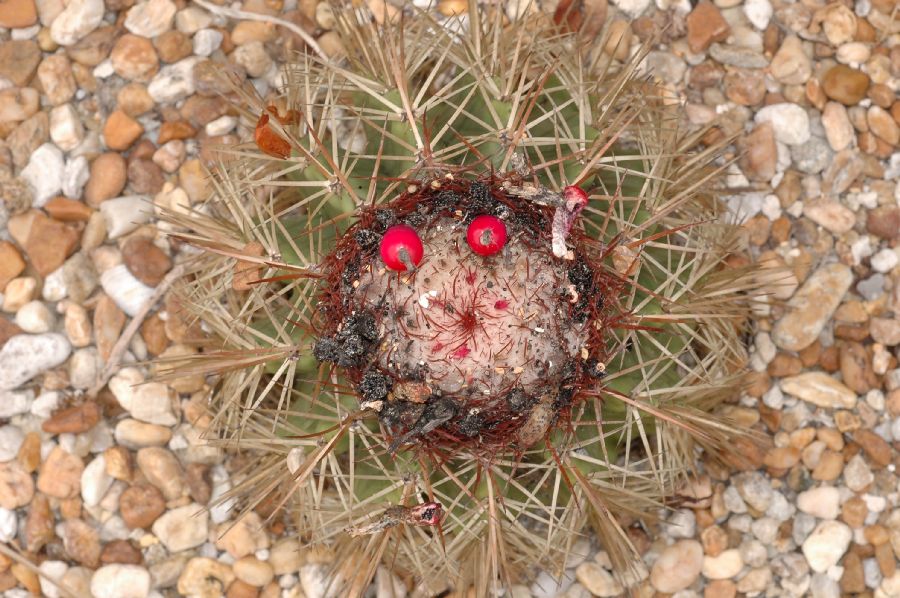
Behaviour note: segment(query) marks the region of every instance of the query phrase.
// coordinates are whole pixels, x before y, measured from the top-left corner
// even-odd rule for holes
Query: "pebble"
[[[288,537],[280,539],[273,544],[269,550],[269,557],[268,562],[273,568],[274,573],[279,576],[283,575],[296,573],[305,562],[304,556],[301,552],[300,542],[293,538]]]
[[[0,542],[9,543],[15,538],[18,526],[17,519],[15,511],[8,509],[0,508]]]
[[[126,419],[119,422],[115,428],[114,435],[117,443],[132,449],[138,449],[147,446],[161,446],[166,444],[172,438],[172,432],[169,428],[143,422],[133,419]]]
[[[159,69],[159,59],[152,42],[148,38],[132,34],[125,34],[118,39],[110,54],[110,60],[113,68],[118,75],[127,80],[149,82]]]
[[[124,490],[120,496],[118,506],[124,523],[131,529],[149,529],[154,523],[166,511],[166,502],[161,492],[155,487],[144,484],[135,484]]]
[[[802,544],[802,551],[811,569],[816,572],[823,573],[838,563],[846,551],[852,538],[852,532],[848,526],[838,521],[824,521],[819,523]]]
[[[223,41],[224,37],[220,31],[213,29],[201,29],[193,36],[193,51],[194,55],[199,56],[208,57],[220,47]]]
[[[55,582],[60,582],[69,568],[68,564],[62,561],[56,560],[47,560],[40,564],[39,568],[41,573],[40,583],[41,593],[44,598],[59,598],[63,595]]]
[[[99,279],[105,293],[114,300],[117,306],[126,314],[132,317],[136,315],[141,308],[153,295],[153,289],[143,284],[132,275],[123,263],[104,271]]]
[[[22,171],[20,175],[29,185],[33,193],[32,207],[42,207],[48,200],[61,192],[64,167],[63,152],[52,143],[45,143],[36,149],[32,154],[27,165]]]
[[[781,384],[782,390],[786,393],[824,408],[853,409],[857,401],[857,395],[849,388],[826,373],[817,371],[812,371],[782,379]]]
[[[717,61],[725,65],[751,69],[759,69],[766,68],[769,64],[768,60],[764,56],[754,49],[717,43],[713,43],[709,49],[710,56]]]
[[[108,148],[115,150],[126,150],[143,134],[144,130],[142,125],[127,114],[121,110],[116,110],[109,115],[103,127],[103,137]]]
[[[661,553],[651,569],[650,576],[650,582],[657,591],[665,593],[674,593],[687,588],[694,583],[703,568],[704,558],[702,545],[694,540],[680,540],[665,548]]]
[[[865,96],[871,82],[867,74],[846,65],[839,64],[826,71],[821,80],[822,90],[827,97],[848,106],[853,106],[859,103]]]
[[[161,35],[171,29],[177,8],[171,0],[147,0],[132,7],[128,12],[124,24],[126,29],[133,34],[147,38],[153,38]]]
[[[641,15],[651,4],[651,0],[612,0],[612,2],[618,9],[627,14],[630,18],[635,18]]]
[[[86,156],[77,156],[66,161],[63,174],[61,191],[65,197],[74,200],[81,197],[83,189],[90,177],[89,170],[89,165]],[[51,212],[51,216],[58,219],[62,219],[58,215]],[[78,203],[79,209],[86,208],[85,204]],[[49,204],[56,200],[50,200],[45,208],[49,209]],[[88,213],[86,220],[90,217]]]
[[[43,302],[39,301],[31,301],[20,307],[17,312],[15,319],[16,324],[25,332],[35,334],[50,332],[54,328],[55,322],[55,317]]]
[[[177,587],[179,593],[184,596],[223,596],[227,588],[231,585],[235,578],[231,568],[226,564],[210,558],[196,557],[189,560],[178,578]]]
[[[70,454],[60,447],[56,445],[41,466],[36,485],[37,489],[49,496],[61,499],[73,498],[80,493],[80,481],[84,466],[83,462],[78,456]]]
[[[823,137],[812,135],[806,143],[795,145],[790,147],[791,158],[796,169],[807,174],[817,174],[822,172],[833,161],[833,153],[829,145]]]
[[[137,465],[149,483],[159,489],[166,501],[174,501],[179,499],[186,493],[185,478],[185,473],[174,454],[166,448],[160,447],[148,447],[138,450],[136,458]]]
[[[867,115],[867,122],[871,131],[877,136],[886,142],[891,145],[897,145],[900,140],[900,127],[891,115],[884,109],[879,106],[873,105],[868,108]]]
[[[746,0],[743,7],[743,11],[747,18],[758,30],[763,31],[767,28],[774,11],[772,6],[769,0]]]
[[[272,567],[268,562],[262,561],[254,556],[247,556],[235,561],[232,567],[236,577],[242,581],[256,587],[263,587],[272,581],[274,577],[274,572]],[[392,576],[386,571],[391,578]]]
[[[870,259],[870,264],[876,272],[886,273],[889,272],[900,263],[900,257],[896,251],[885,248],[874,254]]]
[[[74,389],[81,390],[85,390],[91,387],[96,381],[103,368],[103,362],[96,347],[88,347],[75,350],[68,363],[69,383]]]
[[[893,346],[900,345],[900,319],[896,318],[891,318],[873,317],[870,321],[870,334],[875,341],[886,346]]]
[[[826,137],[832,149],[837,152],[849,147],[855,138],[855,132],[846,110],[843,104],[836,102],[828,102],[823,109],[822,118],[822,122],[825,132]]]
[[[147,90],[155,102],[162,104],[174,102],[184,98],[194,93],[195,87],[193,73],[193,67],[204,58],[197,56],[186,58],[162,68],[149,84]]]
[[[150,591],[151,577],[146,568],[137,565],[119,564],[110,564],[98,568],[92,576],[90,586],[91,592],[94,598],[148,598]]]
[[[273,67],[273,63],[261,41],[255,41],[239,46],[231,55],[232,60],[246,71],[249,76],[254,78],[263,76]]]
[[[788,302],[786,313],[776,322],[771,336],[777,346],[785,350],[798,351],[807,347],[815,341],[840,303],[853,281],[853,274],[849,267],[842,264],[830,264],[821,267],[813,273]]]
[[[741,570],[744,564],[739,549],[729,549],[716,556],[704,556],[701,572],[705,578],[715,580],[734,578]]]
[[[74,107],[70,104],[66,103],[55,107],[50,111],[49,122],[50,137],[58,148],[66,152],[71,151],[78,147],[84,138],[84,128],[78,115]]]
[[[11,28],[20,28],[29,27],[37,22],[37,12],[33,0],[8,0],[0,5],[0,27]]]
[[[832,486],[822,486],[799,493],[796,502],[798,510],[821,519],[836,519],[840,513],[840,493],[838,489]]]
[[[81,496],[85,506],[90,507],[98,505],[111,486],[114,480],[106,471],[106,458],[102,455],[98,455],[85,467],[81,477]]]
[[[31,474],[24,470],[20,464],[15,461],[0,462],[0,508],[12,510],[30,503],[34,495],[34,483]]]
[[[775,136],[778,141],[790,145],[795,145],[807,143],[810,137],[810,123],[806,111],[801,107],[795,104],[786,102],[766,106],[760,109],[754,117],[756,123],[771,122],[774,129]]]
[[[55,333],[47,333],[35,335],[19,334],[9,339],[0,351],[0,390],[11,390],[23,384],[35,376],[61,364],[70,356],[71,346],[65,336]]]
[[[201,505],[193,503],[188,505],[170,510],[157,519],[152,526],[152,531],[160,540],[170,552],[178,552],[199,546],[207,541],[209,515],[207,510]]]
[[[0,428],[0,462],[10,461],[15,458],[25,438],[24,434],[18,427],[10,425],[5,425]]]
[[[730,31],[730,27],[715,4],[707,1],[700,1],[694,8],[688,16],[686,20],[688,46],[693,53],[701,53],[708,49],[711,43],[725,41]]]
[[[35,89],[26,87],[27,88],[20,88],[4,89],[0,90],[0,123],[10,123],[24,121],[36,113],[39,107],[39,101],[40,95]]]
[[[55,411],[41,426],[42,430],[49,434],[81,434],[90,430],[99,423],[102,414],[100,406],[96,402],[88,400],[80,404]]]
[[[53,42],[62,46],[68,46],[73,45],[99,26],[102,21],[105,9],[103,0],[70,0],[60,14],[54,19],[50,28],[50,36]]]
[[[96,207],[106,200],[117,197],[124,188],[127,181],[126,171],[127,167],[125,159],[117,152],[109,152],[100,155],[91,162],[90,177],[84,191],[85,201],[91,206]]]
[[[108,237],[112,239],[116,239],[134,231],[140,226],[149,222],[153,215],[153,207],[148,197],[137,195],[130,195],[104,201],[98,206],[105,220]]]
[[[236,559],[252,554],[262,549],[268,548],[269,542],[262,520],[255,511],[251,511],[235,522],[227,522],[225,531],[216,542],[216,547],[227,552]]]
[[[624,589],[620,583],[606,570],[598,564],[593,562],[586,562],[579,565],[576,569],[576,578],[593,596],[602,597],[614,597],[619,596],[623,593]]]

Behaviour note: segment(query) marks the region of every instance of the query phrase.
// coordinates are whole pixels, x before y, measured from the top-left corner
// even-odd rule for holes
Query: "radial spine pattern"
[[[755,279],[750,270],[725,264],[740,248],[735,226],[721,221],[720,206],[711,193],[717,149],[680,130],[677,110],[649,80],[636,75],[641,53],[622,64],[538,15],[509,23],[501,13],[472,10],[466,28],[452,31],[420,14],[380,27],[354,11],[336,11],[347,58],[328,64],[307,56],[290,67],[279,95],[263,101],[245,93],[247,117],[257,123],[254,143],[225,150],[213,175],[215,192],[196,214],[171,216],[179,238],[199,249],[180,291],[208,332],[204,350],[172,375],[204,373],[215,381],[209,437],[253,456],[230,494],[245,508],[272,514],[286,507],[299,538],[339,551],[330,578],[334,595],[361,595],[381,561],[436,590],[474,586],[480,596],[527,579],[537,566],[558,570],[578,538],[596,534],[626,582],[642,575],[624,526],[650,513],[687,480],[700,450],[724,459],[746,439],[712,411],[734,393],[745,360],[740,337]]]

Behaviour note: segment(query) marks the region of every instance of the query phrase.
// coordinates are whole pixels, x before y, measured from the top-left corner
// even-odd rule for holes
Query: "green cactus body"
[[[637,63],[592,57],[580,41],[536,17],[506,25],[494,17],[472,18],[467,33],[450,33],[423,14],[383,28],[342,17],[338,23],[349,56],[339,64],[323,64],[306,57],[290,69],[287,86],[275,100],[300,116],[272,129],[292,146],[284,159],[253,149],[214,172],[216,191],[184,240],[212,249],[198,257],[183,289],[215,338],[197,362],[215,380],[213,438],[261,455],[232,491],[249,510],[272,499],[292,513],[295,532],[306,542],[331,546],[340,553],[331,576],[334,595],[361,595],[382,560],[435,590],[473,585],[480,596],[527,578],[540,566],[557,571],[576,539],[595,531],[625,580],[636,580],[641,566],[616,514],[646,515],[688,477],[698,447],[721,455],[737,432],[710,412],[729,392],[744,363],[739,331],[753,284],[750,271],[723,268],[723,260],[737,248],[733,227],[717,221],[720,207],[704,193],[716,170],[708,166],[715,151],[696,152],[697,139],[678,130],[676,114],[633,74]],[[314,357],[316,343],[341,336],[365,292],[356,288],[384,268],[373,249],[362,250],[362,237],[381,238],[378,210],[414,224],[425,237],[437,226],[465,226],[478,183],[506,207],[499,210],[513,234],[508,251],[533,251],[549,264],[569,264],[548,258],[554,206],[527,194],[537,190],[557,199],[566,185],[580,185],[591,197],[566,241],[593,275],[582,355],[573,358],[578,375],[546,378],[569,381],[552,402],[526,404],[513,419],[493,421],[503,433],[474,425],[472,439],[449,441],[462,428],[461,412],[419,434],[381,413],[419,381],[396,376],[385,400],[367,401],[363,383],[385,339],[365,340],[364,360]],[[404,395],[404,408],[421,415],[448,396],[433,384],[425,395]],[[516,210],[547,226],[529,238]],[[450,189],[462,203],[438,208],[439,192]],[[563,290],[572,285],[563,275],[547,274]],[[250,283],[235,284],[242,268],[251,270]],[[480,438],[509,438],[501,447]],[[547,411],[545,426],[537,424],[539,408]],[[524,427],[537,430],[525,443]],[[546,300],[564,302],[555,291]]]

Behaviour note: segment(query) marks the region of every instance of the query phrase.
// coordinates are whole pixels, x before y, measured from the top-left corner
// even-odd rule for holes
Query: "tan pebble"
[[[49,496],[62,499],[76,497],[80,491],[81,477],[84,465],[80,457],[68,453],[58,445],[52,450],[47,459],[41,466],[37,481],[37,487],[40,491]]]
[[[233,565],[233,571],[238,579],[256,587],[262,587],[271,582],[274,577],[273,567],[267,562],[261,561],[254,556],[246,556],[235,561]]]
[[[37,75],[45,94],[52,105],[57,106],[67,103],[74,97],[77,87],[68,57],[64,54],[55,54],[45,58],[38,68]]]
[[[8,241],[0,241],[0,292],[3,292],[9,282],[19,276],[25,270],[25,263],[17,248],[13,244]]]
[[[33,300],[36,295],[37,285],[37,281],[31,277],[22,277],[11,280],[6,286],[2,307],[3,311],[10,312],[15,312],[24,305]]]
[[[149,39],[136,35],[126,33],[118,39],[110,54],[111,63],[116,73],[124,79],[142,82],[149,82],[159,69],[159,62],[156,50]]]
[[[103,129],[103,136],[107,146],[111,149],[116,150],[123,150],[127,149],[140,137],[143,132],[143,126],[121,110],[115,110],[107,119]]]
[[[0,27],[11,28],[23,28],[33,26],[37,21],[37,13],[34,0],[6,0],[0,3]]]
[[[117,109],[121,110],[131,117],[137,117],[151,110],[155,104],[147,89],[146,85],[138,82],[131,82],[120,89],[116,97]]]

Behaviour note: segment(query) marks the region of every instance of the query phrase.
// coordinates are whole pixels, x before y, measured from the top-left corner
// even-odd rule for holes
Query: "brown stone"
[[[198,127],[202,127],[214,120],[228,113],[228,104],[222,97],[206,97],[195,95],[188,98],[184,103],[180,111],[181,117]]]
[[[236,578],[228,587],[225,598],[257,598],[259,595],[260,589]]]
[[[55,538],[55,522],[48,498],[42,494],[36,494],[29,506],[26,517],[24,529],[24,535],[25,547],[29,552],[36,553],[46,544]]]
[[[704,589],[704,598],[733,598],[736,596],[737,592],[736,584],[728,578],[724,580],[718,580],[710,581]]]
[[[33,217],[27,239],[24,245],[24,249],[31,264],[40,275],[46,276],[61,266],[66,259],[75,251],[81,234],[72,226],[48,217],[36,211]]]
[[[58,445],[51,452],[46,461],[42,464],[37,481],[37,489],[52,497],[63,499],[75,497],[79,494],[82,473],[85,466],[80,457],[68,453]]]
[[[34,495],[34,483],[31,475],[17,461],[11,461],[0,464],[0,507],[11,510],[28,504]]]
[[[772,447],[765,455],[764,463],[767,467],[778,470],[785,470],[791,468],[799,462],[800,456],[800,450],[794,447]]]
[[[41,456],[41,437],[39,433],[35,432],[30,432],[26,434],[22,444],[16,457],[17,460],[24,470],[30,473],[35,472],[40,464]]]
[[[31,40],[11,40],[0,43],[0,77],[6,78],[16,87],[24,87],[31,81],[41,61],[41,52],[37,43]]]
[[[185,469],[185,482],[191,497],[197,504],[206,505],[211,499],[212,488],[208,473],[210,469],[205,465],[197,463],[190,463]]]
[[[686,21],[687,29],[687,39],[689,47],[693,53],[701,53],[707,50],[712,43],[724,41],[730,32],[730,28],[717,7],[713,3],[703,0],[696,6],[688,16]]]
[[[7,137],[6,141],[13,158],[14,163],[17,169],[25,168],[32,153],[41,145],[49,141],[49,119],[48,112],[41,111],[20,123],[12,133]],[[8,190],[4,194],[8,208],[10,203],[10,194]],[[28,195],[30,200],[30,191]]]
[[[18,276],[25,270],[25,263],[16,247],[8,241],[0,241],[0,292],[2,292],[10,281]]]
[[[858,496],[854,496],[845,501],[841,506],[841,520],[845,522],[848,526],[855,529],[863,527],[868,512],[868,508],[864,500]]]
[[[23,28],[33,26],[37,21],[37,13],[34,0],[0,0],[0,27],[11,28]]]
[[[793,376],[799,374],[803,368],[801,360],[797,356],[782,352],[778,352],[773,359],[767,366],[767,370],[770,376],[777,377],[782,377]]]
[[[153,42],[161,60],[167,63],[173,63],[189,56],[193,53],[193,45],[191,39],[181,32],[174,29],[165,32],[154,39]]]
[[[118,307],[114,301],[105,294],[102,294],[95,309],[93,323],[98,351],[100,356],[104,361],[108,360],[114,346],[118,339],[126,320],[124,312]]]
[[[868,232],[881,238],[889,240],[900,238],[900,207],[894,206],[879,206],[870,210],[867,217],[866,228]]]
[[[132,117],[137,117],[151,110],[155,104],[145,85],[137,82],[132,82],[122,87],[116,96],[117,108]]]
[[[156,245],[149,238],[140,236],[133,236],[125,242],[122,248],[123,261],[130,272],[139,280],[148,286],[155,287],[160,283],[172,266],[172,260]]]
[[[841,344],[840,351],[840,368],[844,384],[858,394],[864,394],[872,388],[873,384],[877,382],[872,371],[870,357],[865,348],[858,342],[850,342]]]
[[[104,455],[106,466],[106,473],[115,479],[125,481],[131,481],[133,477],[133,462],[131,454],[128,449],[122,446],[114,446],[104,450]]]
[[[881,571],[882,575],[886,578],[892,577],[896,573],[897,567],[896,560],[892,549],[889,543],[882,543],[875,546],[875,557]]]
[[[124,188],[127,181],[126,171],[127,167],[125,159],[118,153],[109,152],[99,155],[91,164],[90,177],[84,189],[84,196],[89,206],[97,207],[104,201],[118,196]]]
[[[158,517],[162,515],[166,508],[165,500],[159,490],[152,486],[144,484],[138,484],[130,487],[123,492],[119,500],[119,507],[122,518],[128,527],[132,529],[140,528],[148,529]]]
[[[142,134],[144,130],[142,125],[120,110],[115,110],[107,119],[103,129],[103,134],[106,144],[110,149],[117,150],[124,150],[130,147]]]
[[[159,69],[159,61],[156,50],[149,39],[136,35],[126,33],[118,39],[110,54],[111,63],[116,73],[124,79],[145,82],[149,82]]]
[[[848,593],[860,593],[866,590],[862,561],[859,556],[851,551],[846,554],[842,561],[844,569],[840,582],[841,591]]]
[[[100,421],[101,413],[99,405],[93,401],[86,401],[80,405],[67,408],[57,411],[42,424],[43,431],[52,434],[72,433],[76,434],[85,432],[93,428]]]
[[[102,564],[111,564],[116,563],[138,565],[143,564],[143,554],[129,540],[113,540],[104,545],[99,559]]]
[[[858,429],[853,434],[853,439],[863,450],[869,458],[868,461],[873,468],[883,468],[890,464],[892,459],[892,450],[890,445],[876,433],[866,429]]]
[[[119,29],[114,26],[110,25],[99,27],[71,46],[66,47],[66,51],[72,60],[88,67],[95,67],[108,57],[118,35]]]
[[[765,80],[762,71],[747,69],[735,69],[727,74],[725,78],[725,92],[728,99],[740,105],[749,106],[760,104],[764,99],[766,92]]]
[[[39,66],[37,74],[44,92],[52,105],[57,106],[69,102],[74,96],[77,90],[77,84],[72,73],[71,63],[65,54],[54,54],[45,58]]]
[[[76,562],[89,568],[96,568],[100,562],[101,549],[98,531],[81,519],[76,518],[66,521],[63,527],[63,538],[65,550],[70,558]]]
[[[196,135],[196,129],[187,122],[179,120],[180,121],[169,121],[162,123],[159,133],[158,144],[162,145],[171,140],[177,139],[182,140],[191,138]]]
[[[92,209],[82,202],[64,197],[55,197],[47,202],[44,207],[51,217],[62,222],[69,222],[88,221],[93,211]]]
[[[811,474],[812,479],[819,481],[832,481],[837,479],[843,471],[844,461],[840,453],[826,449],[822,454]]]
[[[777,162],[777,149],[775,140],[774,129],[770,123],[761,123],[754,128],[752,132],[740,140],[739,147],[742,153],[739,164],[745,175],[752,180],[759,181],[769,181],[775,174]]]
[[[871,81],[868,75],[860,71],[845,65],[838,64],[827,71],[821,81],[823,91],[827,97],[848,106],[853,106],[859,103],[866,95]]]
[[[154,313],[145,320],[141,327],[141,336],[147,346],[148,351],[152,356],[157,356],[163,352],[167,348],[169,341],[166,335],[164,322],[158,313]]]
[[[158,193],[162,188],[165,182],[165,175],[160,167],[150,159],[142,158],[129,160],[127,170],[127,178],[134,192],[141,194],[154,195]]]

